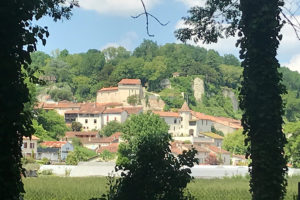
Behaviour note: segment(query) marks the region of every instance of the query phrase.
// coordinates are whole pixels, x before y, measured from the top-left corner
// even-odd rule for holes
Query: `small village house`
[[[39,139],[39,138],[33,135],[30,137],[32,138],[28,137],[24,137],[23,135],[23,143],[21,149],[22,149],[22,153],[23,157],[31,157],[36,158],[37,156],[37,148],[38,144],[37,143]]]
[[[37,159],[41,159],[46,158],[50,160],[51,161],[63,161],[66,159],[69,152],[74,150],[74,148],[72,144],[67,141],[45,141],[39,145],[42,146],[38,148],[38,150]]]
[[[202,139],[202,138],[205,139],[211,139],[212,143],[212,145],[219,147],[223,146],[222,145],[223,139],[225,139],[221,136],[217,134],[210,132],[205,132],[203,133],[199,133],[199,138]]]

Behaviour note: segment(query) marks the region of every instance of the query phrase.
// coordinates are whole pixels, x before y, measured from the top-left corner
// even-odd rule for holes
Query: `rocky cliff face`
[[[201,102],[202,95],[204,94],[205,90],[204,85],[204,81],[201,79],[197,77],[197,78],[194,79],[193,84],[194,96],[196,100],[197,101]]]
[[[227,97],[231,99],[231,102],[233,106],[233,110],[236,111],[238,110],[239,105],[238,100],[234,93],[231,89],[227,88],[223,88],[223,91],[222,92],[224,97]]]

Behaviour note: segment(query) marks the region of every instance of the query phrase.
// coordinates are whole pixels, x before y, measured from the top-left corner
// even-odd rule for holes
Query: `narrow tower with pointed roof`
[[[180,110],[179,109],[179,113],[181,117],[181,121],[182,127],[180,127],[184,130],[183,132],[184,134],[188,134],[189,126],[189,121],[190,121],[192,116],[191,115],[191,111],[186,101],[185,101],[182,106]]]

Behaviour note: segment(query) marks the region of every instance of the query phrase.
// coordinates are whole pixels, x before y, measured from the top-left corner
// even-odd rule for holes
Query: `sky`
[[[38,48],[39,51],[43,51],[49,54],[56,49],[66,49],[71,53],[76,53],[85,52],[89,49],[95,49],[102,50],[110,46],[122,46],[131,51],[141,44],[144,39],[150,39],[154,41],[159,45],[163,45],[167,43],[182,43],[174,37],[174,31],[183,26],[182,17],[187,16],[187,12],[190,7],[197,5],[204,5],[204,0],[144,0],[148,11],[159,19],[163,23],[169,23],[165,26],[161,26],[154,20],[150,18],[149,25],[149,30],[150,34],[154,34],[154,37],[148,37],[146,30],[146,20],[144,15],[134,20],[131,16],[135,16],[142,12],[143,8],[140,0],[79,0],[80,8],[73,9],[73,15],[70,20],[66,20],[54,22],[50,18],[46,17],[39,21],[38,24],[44,26],[48,26],[50,34],[45,47],[39,41]],[[283,35],[283,39],[278,50],[278,54],[277,58],[281,64],[290,68],[291,70],[300,72],[300,40],[298,40],[291,26],[285,25],[281,31]],[[189,42],[189,44],[200,46],[209,49],[213,49],[217,51],[222,55],[227,54],[233,54],[238,57],[239,48],[235,47],[236,37],[219,40],[219,42],[214,44],[208,44]],[[291,9],[295,9],[297,5],[289,5]],[[300,20],[300,13],[296,18]]]

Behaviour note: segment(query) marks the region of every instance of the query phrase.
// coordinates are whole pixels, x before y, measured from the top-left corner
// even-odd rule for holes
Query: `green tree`
[[[39,38],[43,44],[47,43],[45,38],[49,35],[48,28],[39,26],[34,23],[46,15],[52,18],[56,21],[64,18],[69,19],[71,15],[71,9],[74,5],[74,1],[67,5],[65,0],[47,0],[25,1],[17,1],[3,0],[0,7],[1,30],[0,35],[1,39],[0,43],[1,47],[0,52],[0,65],[1,69],[0,78],[0,91],[1,95],[0,102],[1,107],[0,112],[0,128],[1,132],[0,147],[0,152],[6,152],[1,156],[0,163],[0,199],[10,199],[8,200],[19,199],[21,193],[25,193],[21,178],[22,170],[21,160],[22,154],[21,155],[22,136],[30,136],[34,131],[32,125],[32,112],[24,110],[24,104],[29,101],[29,93],[24,81],[27,75],[32,80],[38,81],[34,76],[34,70],[28,67],[32,61],[30,57],[30,53],[36,50],[36,45]],[[28,72],[27,74],[21,73],[22,67]]]
[[[72,131],[81,131],[82,129],[82,124],[79,122],[74,121],[71,123],[71,127]]]
[[[58,139],[63,136],[66,134],[64,133],[70,129],[66,126],[66,125],[63,117],[61,116],[54,110],[44,111],[46,110],[40,110],[38,114],[37,119],[38,123],[43,126],[44,129],[48,132],[50,137],[54,139]]]
[[[122,132],[122,127],[124,126],[120,123],[116,121],[111,121],[107,123],[107,125],[102,128],[99,132],[100,135],[108,137],[117,132]]]
[[[234,154],[243,155],[245,155],[247,150],[247,148],[245,145],[245,137],[242,133],[242,130],[239,130],[225,136],[222,144],[222,148],[223,148],[228,151]]]
[[[192,167],[197,160],[195,157],[196,151],[193,149],[189,151],[184,151],[183,154],[176,157],[171,153],[170,148],[171,135],[168,132],[168,125],[157,115],[146,113],[148,114],[135,115],[130,118],[130,120],[126,121],[123,130],[123,138],[125,142],[120,144],[118,152],[119,156],[117,162],[117,169],[127,171],[127,173],[122,173],[121,177],[118,182],[117,190],[113,199],[116,200],[142,200],[165,200],[174,199],[178,200],[185,199],[192,199],[184,195],[185,194],[184,190],[192,178],[190,175],[191,171],[189,167]]]
[[[133,56],[140,57],[144,59],[146,61],[150,61],[155,57],[157,56],[158,51],[158,47],[157,43],[150,40],[148,40],[144,39],[143,43],[139,44],[141,45],[135,49],[133,53]]]
[[[225,54],[223,58],[223,64],[227,65],[240,66],[241,63],[239,61],[234,55],[230,54]]]
[[[127,103],[133,106],[137,105],[139,101],[139,97],[136,95],[131,95],[127,97]]]
[[[284,23],[280,15],[284,2],[281,0],[270,0],[266,1],[254,0],[242,0],[238,1],[228,0],[208,0],[205,7],[194,7],[189,12],[191,16],[185,17],[185,23],[194,28],[185,28],[177,31],[177,37],[184,41],[193,37],[195,41],[203,40],[205,42],[217,42],[218,38],[224,36],[234,36],[237,31],[239,38],[237,45],[241,46],[240,55],[240,59],[242,59],[243,75],[242,87],[240,93],[240,107],[244,112],[242,119],[242,123],[246,137],[245,141],[249,144],[246,155],[251,157],[250,169],[250,191],[252,195],[252,199],[283,199],[286,192],[286,175],[287,169],[286,162],[286,158],[284,154],[284,146],[286,143],[286,138],[282,131],[283,116],[283,104],[281,95],[287,92],[281,82],[282,77],[278,69],[280,66],[276,58],[278,46],[282,37],[279,33]],[[223,26],[224,22],[228,25]]]

